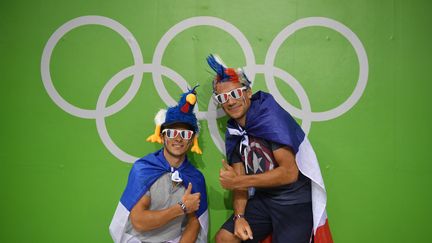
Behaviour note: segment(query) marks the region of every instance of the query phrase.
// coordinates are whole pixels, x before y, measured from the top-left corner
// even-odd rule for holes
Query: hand
[[[231,166],[227,164],[227,163],[223,158],[222,160],[223,168],[220,169],[220,174],[219,179],[222,187],[225,189],[231,190],[234,189],[235,185],[235,179],[237,175],[237,174]]]
[[[235,223],[234,234],[243,241],[250,239],[253,239],[252,231],[250,227],[250,226],[245,218],[239,218],[235,220]]]
[[[192,185],[193,184],[189,183],[187,188],[182,198],[182,202],[185,204],[186,208],[186,213],[189,213],[197,211],[200,205],[200,192],[192,194],[191,195]]]

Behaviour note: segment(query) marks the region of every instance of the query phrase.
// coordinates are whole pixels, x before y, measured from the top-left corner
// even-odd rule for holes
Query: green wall
[[[166,106],[167,95],[160,95],[153,81],[158,85],[164,84],[171,99],[177,100],[181,90],[176,82],[187,81],[190,86],[199,83],[199,109],[202,113],[201,146],[204,152],[203,156],[190,155],[206,178],[209,196],[210,226],[210,240],[214,242],[214,235],[230,212],[229,193],[223,190],[218,181],[218,172],[223,155],[215,144],[209,126],[217,130],[213,135],[223,136],[225,117],[216,118],[209,111],[211,73],[204,59],[210,53],[218,53],[229,66],[247,66],[254,75],[254,88],[279,93],[285,108],[296,113],[317,153],[328,194],[327,213],[335,242],[425,242],[428,238],[431,192],[431,108],[431,72],[432,4],[428,1],[376,0],[351,0],[199,1],[150,0],[146,1],[105,1],[89,0],[65,1],[43,0],[26,1],[19,0],[0,2],[0,102],[1,106],[0,141],[0,242],[111,242],[108,226],[125,185],[131,164],[124,162],[156,150],[160,146],[145,142],[145,138],[154,131],[153,117],[159,109]],[[197,26],[185,28],[166,42],[166,48],[156,51],[171,27],[197,16],[209,16],[218,23],[225,23],[223,28],[208,25],[205,18],[195,19]],[[282,41],[275,54],[274,65],[264,65],[271,46],[279,32],[312,19],[312,26],[301,28]],[[46,45],[53,34],[66,23],[77,18],[85,24],[60,35],[55,45]],[[125,39],[116,31],[101,25],[90,24],[88,15],[99,16],[125,32]],[[46,69],[50,75],[55,92],[72,106],[60,105],[44,85]],[[327,21],[349,30],[346,36],[333,28],[317,26]],[[244,38],[240,43],[225,30],[229,25]],[[356,53],[352,40],[366,52],[362,64]],[[53,48],[48,63],[43,58],[47,46]],[[249,58],[243,53],[244,43],[250,43]],[[116,80],[120,83],[112,90],[106,84]],[[135,59],[145,64],[131,69]],[[159,72],[164,73],[163,82],[154,77]],[[104,94],[108,98],[107,111],[102,101]],[[103,137],[104,131],[100,124],[104,124],[109,138]],[[334,110],[342,104],[347,104],[346,109]],[[162,67],[155,62],[160,57]],[[274,76],[275,84],[269,90]],[[354,89],[357,96],[351,99]]]

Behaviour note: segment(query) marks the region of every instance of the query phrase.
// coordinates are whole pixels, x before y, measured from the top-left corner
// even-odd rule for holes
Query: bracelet
[[[233,218],[233,221],[235,221],[240,218],[244,218],[244,214],[235,214]]]
[[[187,213],[186,205],[181,201],[178,202],[178,203],[185,214]]]

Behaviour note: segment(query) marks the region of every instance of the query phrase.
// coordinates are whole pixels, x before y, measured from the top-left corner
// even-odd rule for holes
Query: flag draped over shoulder
[[[311,145],[302,129],[289,113],[284,110],[274,99],[270,94],[259,91],[251,97],[251,105],[247,113],[245,127],[242,129],[232,118],[228,122],[226,136],[226,149],[228,161],[232,161],[231,158],[233,151],[238,143],[245,143],[247,140],[247,135],[249,135],[291,147],[294,151],[297,165],[302,174],[311,179],[312,185],[312,199],[313,217],[314,243],[333,243],[327,219],[326,210],[326,204],[327,198],[325,188],[320,169],[315,153]]]
[[[121,243],[128,242],[129,239],[133,237],[125,232],[126,223],[127,223],[130,212],[134,206],[139,200],[150,188],[155,181],[164,174],[171,171],[171,167],[164,157],[163,154],[163,149],[139,159],[135,162],[130,172],[126,188],[123,193],[110,225],[110,233],[115,243]],[[206,194],[205,181],[202,173],[195,168],[188,160],[186,156],[185,160],[177,170],[181,179],[183,180],[183,185],[187,186],[189,182],[192,183],[192,193],[200,192],[200,207],[195,213],[199,220],[201,227],[200,233],[196,242],[207,242],[208,222],[207,197]]]

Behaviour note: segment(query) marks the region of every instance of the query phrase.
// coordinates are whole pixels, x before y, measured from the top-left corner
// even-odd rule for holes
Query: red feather
[[[225,71],[225,73],[231,78],[228,80],[235,82],[239,82],[239,78],[235,70],[236,69],[231,68],[227,68]]]

